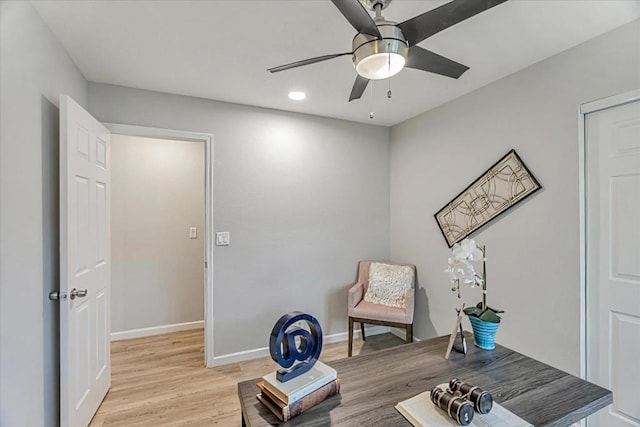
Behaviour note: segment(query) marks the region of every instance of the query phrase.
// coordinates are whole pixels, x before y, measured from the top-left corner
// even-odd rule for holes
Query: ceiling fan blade
[[[438,74],[456,79],[469,69],[469,67],[417,46],[413,46],[409,50],[407,61],[404,67],[412,68]]]
[[[508,0],[454,0],[448,3],[403,22],[397,25],[402,31],[410,46],[413,46],[431,36],[445,29],[471,17],[500,4]]]
[[[344,52],[344,53],[325,55],[308,59],[295,62],[271,68],[266,71],[273,73],[288,70],[294,68],[312,64],[319,62],[336,58],[342,56],[347,55],[351,55],[353,52]]]
[[[358,75],[355,81],[349,98],[349,103],[353,100],[360,99],[364,92],[370,80],[359,75]]]
[[[374,21],[369,13],[360,2],[359,0],[332,0],[333,3],[356,30],[360,33],[368,34],[376,37],[379,39],[383,39]]]

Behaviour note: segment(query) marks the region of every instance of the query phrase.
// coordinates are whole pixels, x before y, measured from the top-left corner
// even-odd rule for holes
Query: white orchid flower
[[[470,240],[469,255],[468,259],[471,261],[479,261],[483,259],[483,253],[481,249],[477,246],[474,240]]]
[[[483,255],[481,250],[477,247],[476,242],[472,239],[465,239],[459,243],[455,244],[452,249],[452,254],[454,258],[461,260],[478,261],[482,259]]]
[[[469,260],[450,257],[448,260],[448,266],[445,271],[449,276],[451,282],[457,282],[467,284],[474,286],[478,283],[478,277],[473,266]]]
[[[472,263],[474,261],[478,261],[483,259],[483,251],[479,248],[474,240],[470,239],[465,239],[452,247],[452,256],[448,258],[448,268],[443,271],[449,275],[450,282],[454,284],[453,290],[458,290],[460,284],[466,284],[472,287],[484,285],[483,277],[477,274]]]
[[[486,246],[478,247],[474,239],[465,239],[460,242],[453,245],[451,255],[448,259],[448,268],[443,272],[447,273],[452,284],[452,291],[457,292],[460,299],[460,284],[467,284],[472,288],[479,285],[482,289],[482,303],[472,309],[476,311],[481,309],[482,313],[474,313],[477,318],[489,308],[486,304],[486,296],[487,292],[486,285]],[[477,274],[473,265],[473,261],[483,261],[482,275]],[[500,319],[496,314],[501,311],[496,311],[491,309],[493,313],[493,318],[488,321],[499,323]],[[465,308],[465,313],[469,314]],[[487,320],[482,317],[481,320]]]

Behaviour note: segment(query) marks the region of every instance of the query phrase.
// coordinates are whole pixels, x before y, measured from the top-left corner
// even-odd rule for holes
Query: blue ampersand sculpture
[[[310,370],[319,358],[322,347],[322,330],[317,319],[308,314],[297,311],[293,311],[282,316],[275,324],[270,335],[269,348],[272,359],[282,367],[276,374],[277,381],[286,382]],[[309,331],[294,325],[301,321],[305,321],[309,327]]]

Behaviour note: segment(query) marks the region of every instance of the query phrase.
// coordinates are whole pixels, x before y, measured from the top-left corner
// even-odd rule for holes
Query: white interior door
[[[61,274],[60,289],[61,427],[86,427],[89,423],[107,392],[111,382],[110,355],[110,175],[109,131],[67,95],[60,98],[60,206]]]
[[[590,113],[586,117],[587,197],[588,202],[587,213],[587,299],[588,379],[613,391],[613,405],[589,418],[589,426],[640,426],[640,100]]]

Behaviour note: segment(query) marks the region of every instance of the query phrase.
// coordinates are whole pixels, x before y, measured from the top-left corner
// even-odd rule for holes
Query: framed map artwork
[[[449,247],[462,240],[502,214],[510,208],[542,188],[539,183],[523,162],[516,152],[512,149],[481,176],[435,214],[435,218]]]

